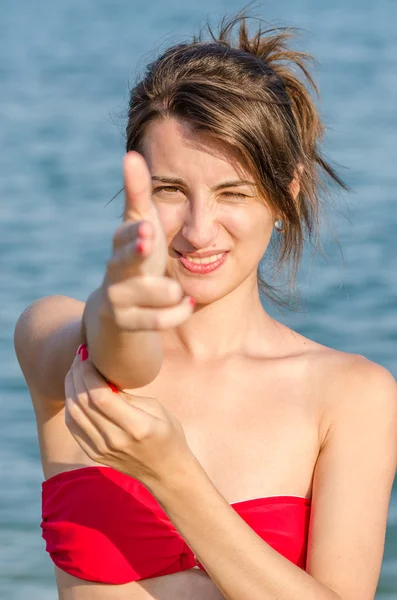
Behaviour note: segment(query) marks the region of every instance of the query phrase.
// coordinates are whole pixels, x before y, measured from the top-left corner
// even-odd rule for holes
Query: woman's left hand
[[[169,476],[175,476],[189,461],[193,455],[187,443],[182,426],[175,416],[154,398],[133,396],[122,391],[115,393],[97,370],[89,358],[85,346],[82,346],[65,378],[65,396],[66,400],[65,415],[66,424],[73,436],[90,459],[125,473],[139,480],[144,484],[149,484],[154,481],[166,481]]]

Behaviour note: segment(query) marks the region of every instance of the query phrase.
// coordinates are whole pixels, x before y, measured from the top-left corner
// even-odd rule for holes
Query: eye
[[[230,197],[246,198],[248,197],[244,194],[236,192],[224,192],[222,195]]]
[[[153,193],[157,193],[158,192],[163,191],[167,194],[173,194],[177,193],[181,191],[180,189],[174,186],[163,186],[161,187],[155,188],[153,191]]]

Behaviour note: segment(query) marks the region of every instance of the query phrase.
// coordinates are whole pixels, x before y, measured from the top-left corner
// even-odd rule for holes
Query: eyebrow
[[[256,186],[255,182],[250,181],[246,180],[229,180],[231,181],[226,181],[222,183],[218,184],[212,188],[212,191],[217,191],[224,188],[242,186],[247,185]],[[162,176],[152,176],[152,181],[159,181],[164,183],[175,184],[186,186],[186,183],[182,179]]]

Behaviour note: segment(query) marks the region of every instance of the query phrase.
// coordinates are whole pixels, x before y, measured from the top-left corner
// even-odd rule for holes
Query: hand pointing
[[[194,302],[191,298],[183,297],[183,290],[176,280],[164,276],[167,257],[167,244],[163,228],[155,206],[152,200],[152,184],[149,170],[143,157],[136,152],[128,152],[124,158],[125,204],[124,211],[124,221],[117,229],[113,238],[113,253],[107,264],[106,274],[102,285],[104,302],[102,313],[113,319],[119,328],[131,331],[146,329],[156,330],[179,325],[191,315]]]
[[[163,229],[158,216],[157,210],[152,200],[152,183],[149,170],[143,157],[136,152],[130,152],[125,155],[123,163],[124,169],[125,200],[124,215],[124,222],[117,231],[114,240],[116,249],[126,244],[139,244],[139,259],[134,266],[139,273],[153,275],[164,275],[167,256],[167,246]],[[129,245],[127,252],[131,249]]]

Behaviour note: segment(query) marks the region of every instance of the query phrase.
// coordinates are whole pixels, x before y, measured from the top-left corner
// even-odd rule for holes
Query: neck
[[[261,304],[257,282],[255,276],[255,280],[249,279],[227,295],[209,304],[201,305],[196,305],[195,310],[191,317],[179,327],[163,331],[162,336],[163,344],[168,350],[180,352],[195,360],[200,361],[223,358],[231,354],[245,352],[252,353],[257,348],[270,348],[272,339],[274,340],[276,322],[267,314]]]

